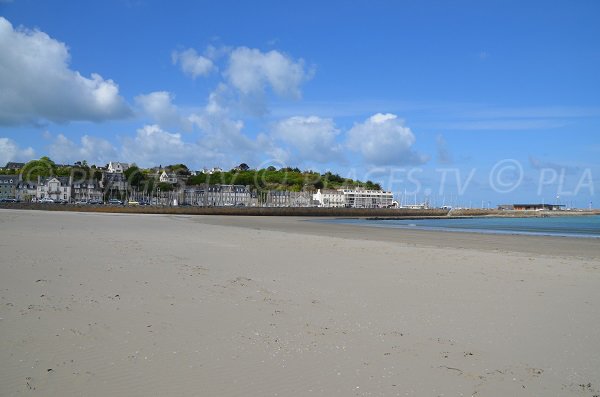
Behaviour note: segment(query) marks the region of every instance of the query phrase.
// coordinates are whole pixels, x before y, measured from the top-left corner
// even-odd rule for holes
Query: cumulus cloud
[[[58,134],[51,142],[48,149],[50,158],[59,163],[71,163],[78,161],[86,160],[91,164],[96,164],[100,165],[105,164],[118,158],[117,149],[108,141],[104,139],[87,135],[82,136],[79,143],[74,142],[62,134]]]
[[[311,161],[321,163],[326,163],[335,161],[340,159],[342,146],[335,141],[340,132],[335,126],[333,120],[320,118],[315,116],[305,117],[295,116],[279,121],[273,126],[272,133],[272,137],[288,145],[294,156],[296,161]]]
[[[135,97],[135,102],[142,111],[144,113],[152,118],[157,123],[164,127],[181,127],[187,130],[190,128],[190,123],[186,118],[182,117],[178,108],[172,103],[173,97],[169,92],[163,91],[157,91],[151,93]]]
[[[212,72],[215,68],[215,66],[211,59],[198,54],[195,50],[191,48],[183,51],[172,51],[172,60],[173,64],[179,64],[183,72],[193,78],[200,76],[206,76]]]
[[[231,91],[227,85],[223,83],[221,83],[209,94],[207,103],[204,109],[204,113],[216,116],[216,115],[220,115],[224,118],[229,112],[230,114],[229,103],[231,102],[230,97]]]
[[[211,111],[206,110],[203,112],[194,114],[190,116],[190,120],[200,131],[201,135],[199,141],[202,155],[198,158],[204,165],[211,162],[227,166],[235,164],[243,161],[248,163],[258,161],[261,151],[261,145],[255,140],[248,137],[244,132],[244,123],[240,120],[231,119],[226,112],[214,111],[214,104],[210,104],[206,107],[211,109]],[[262,149],[266,147],[266,142],[263,142]]]
[[[368,118],[364,123],[356,123],[348,132],[347,144],[348,148],[361,154],[362,158],[368,163],[375,165],[395,165],[420,164],[427,161],[426,157],[414,151],[412,147],[416,139],[410,128],[406,127],[402,120],[398,119],[396,115],[392,114],[384,114],[378,113]]]
[[[263,91],[268,84],[278,95],[300,98],[300,86],[308,77],[304,67],[304,63],[302,59],[295,61],[289,57],[275,50],[264,53],[257,49],[252,49],[245,47],[239,47],[231,51],[228,70],[227,68],[226,75],[233,86],[245,94],[250,94]]]
[[[70,55],[67,46],[38,30],[30,30],[23,28],[13,28],[12,23],[0,16],[0,88],[0,124],[11,125],[42,122],[46,120],[56,122],[66,122],[74,120],[100,121],[128,117],[131,113],[130,108],[120,95],[118,85],[111,80],[106,80],[96,73],[87,78],[69,68]]]
[[[313,76],[313,69],[307,69],[302,59],[295,59],[277,50],[273,50],[266,52],[256,49],[242,46],[233,48],[225,46],[218,47],[208,46],[201,55],[193,48],[172,52],[172,62],[180,66],[183,72],[193,78],[200,76],[207,76],[212,72],[220,69],[224,72],[220,75],[223,79],[218,86],[225,86],[230,93],[234,94],[230,101],[236,108],[253,115],[262,115],[268,112],[267,103],[270,93],[282,98],[297,99],[301,97],[301,85]]]
[[[173,133],[163,130],[159,125],[147,125],[137,130],[135,137],[125,139],[123,143],[122,157],[141,166],[150,166],[159,165],[156,163],[167,164],[192,162],[197,149],[195,144],[184,142],[180,133]]]
[[[0,167],[4,166],[5,163],[12,161],[20,161],[24,162],[33,159],[35,155],[34,149],[30,147],[24,148],[20,148],[17,143],[13,140],[9,138],[0,138]]]
[[[229,63],[224,74],[229,85],[238,91],[243,104],[248,109],[256,113],[262,113],[266,112],[264,100],[268,88],[277,95],[286,98],[298,99],[302,96],[300,86],[311,77],[312,73],[306,70],[303,59],[296,60],[275,50],[265,52],[245,47],[239,47],[232,50],[229,56]]]

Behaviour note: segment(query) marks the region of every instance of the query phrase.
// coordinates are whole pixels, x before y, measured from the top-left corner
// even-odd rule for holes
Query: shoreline
[[[445,232],[471,233],[501,235],[526,236],[539,236],[560,237],[579,238],[600,239],[600,228],[596,234],[575,233],[571,231],[567,232],[553,231],[532,231],[506,228],[504,229],[485,228],[481,227],[455,227],[450,225],[451,221],[444,226],[434,224],[430,225],[425,223],[415,224],[387,224],[383,221],[408,221],[412,220],[416,221],[441,220],[471,220],[484,219],[488,220],[515,219],[545,219],[548,217],[506,217],[496,216],[476,217],[471,216],[467,217],[441,217],[419,218],[336,218],[329,223],[349,224],[353,224],[365,227],[377,227],[393,229],[434,231]],[[554,219],[559,218],[581,218],[581,216],[574,217],[564,216],[555,216]],[[328,222],[326,219],[321,222]],[[321,221],[314,219],[317,222]]]
[[[214,215],[147,213],[76,211],[38,211],[42,213],[61,215],[75,215],[132,217],[175,218],[188,219],[194,223],[257,230],[327,237],[332,236],[345,239],[396,243],[400,245],[445,248],[474,249],[484,251],[513,252],[555,256],[593,258],[600,258],[600,245],[597,238],[565,236],[487,233],[476,231],[435,230],[394,228],[352,224],[340,224],[326,221],[338,219],[367,219],[359,217],[342,217],[330,216],[308,217],[298,216]],[[19,213],[38,212],[34,210],[12,210],[0,209],[2,211]],[[434,219],[430,217],[419,218],[410,217],[401,219]],[[444,216],[437,219],[450,219]],[[384,220],[389,218],[381,218],[377,220]]]
[[[331,236],[342,239],[387,242],[391,242],[407,246],[470,249],[489,251],[513,252],[555,256],[595,258],[600,258],[600,246],[597,239],[561,236],[502,234],[493,234],[465,231],[460,232],[431,230],[372,227],[366,227],[362,225],[319,222],[312,218],[294,217],[234,217],[203,216],[189,218],[195,222],[203,224],[290,233],[294,233],[326,237]]]
[[[315,207],[210,207],[178,206],[174,207],[164,206],[114,206],[106,205],[98,206],[67,204],[11,203],[1,203],[0,210],[26,210],[58,212],[87,212],[110,213],[151,214],[244,216],[317,217],[343,217],[377,219],[425,219],[429,218],[452,219],[487,217],[507,217],[511,218],[581,216],[600,215],[600,210],[554,211],[517,211],[495,210],[465,209],[457,210],[435,209],[383,208],[337,208]]]

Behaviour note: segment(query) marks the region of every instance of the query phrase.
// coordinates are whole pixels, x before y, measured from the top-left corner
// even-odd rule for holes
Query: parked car
[[[107,203],[110,205],[121,205],[123,204],[120,200],[116,199],[109,199]]]
[[[16,203],[20,201],[14,198],[2,198],[4,199],[0,199],[0,202],[5,203]]]
[[[89,200],[88,203],[90,205],[101,205],[104,203],[100,200]]]
[[[138,201],[134,200],[129,200],[127,204],[131,206],[137,206],[141,204]]]
[[[37,202],[42,203],[55,203],[55,202],[52,198],[46,197],[41,199]]]

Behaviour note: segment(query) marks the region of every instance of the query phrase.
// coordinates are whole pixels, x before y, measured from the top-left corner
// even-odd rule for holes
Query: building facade
[[[15,162],[7,162],[7,163],[4,168],[6,170],[13,170],[15,171],[20,169],[24,167],[25,165],[25,163]]]
[[[256,205],[256,198],[250,190],[249,186],[237,185],[200,185],[198,186],[190,186],[183,190],[183,194],[182,203],[191,205],[206,206],[249,206]]]
[[[101,189],[105,192],[120,194],[124,192],[128,189],[128,182],[123,173],[116,173],[106,172],[102,174],[102,180],[100,181],[100,185]]]
[[[324,190],[318,189],[317,193],[313,194],[313,199],[318,207],[330,207],[334,208],[345,207],[345,195],[342,191],[338,190]]]
[[[160,174],[159,178],[159,182],[164,183],[177,184],[178,180],[177,174],[173,173],[168,173],[164,171]]]
[[[547,210],[552,211],[564,209],[565,205],[553,204],[512,204],[512,209],[516,210],[525,211],[538,211]]]
[[[55,201],[64,201],[71,202],[71,179],[68,177],[48,177],[46,178],[38,178],[36,197],[38,201],[45,198],[49,198]]]
[[[393,196],[392,192],[388,192],[381,190],[370,190],[359,188],[351,189],[346,188],[338,190],[344,194],[345,207],[350,208],[391,208],[394,204]]]
[[[27,181],[20,181],[17,186],[16,195],[17,200],[24,202],[32,202],[36,201],[37,193],[37,182]]]
[[[129,168],[129,164],[125,163],[117,162],[109,162],[108,166],[107,167],[107,171],[110,173],[121,173],[121,174],[127,170]]]
[[[18,175],[0,175],[0,199],[13,199],[17,198]]]
[[[93,180],[87,181],[80,181],[73,183],[72,188],[72,196],[73,200],[77,202],[88,201],[93,201],[102,200],[103,194],[99,181]]]

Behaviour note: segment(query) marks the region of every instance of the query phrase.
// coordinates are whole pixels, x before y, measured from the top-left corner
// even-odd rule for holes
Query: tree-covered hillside
[[[364,183],[350,179],[344,178],[339,175],[329,172],[322,174],[311,171],[301,171],[300,169],[287,167],[278,170],[273,167],[257,170],[234,170],[209,174],[201,173],[195,176],[189,178],[187,184],[235,184],[252,186],[260,190],[289,190],[294,191],[324,189],[335,189],[343,187],[353,187],[360,186],[370,189],[382,189],[379,184],[368,181]]]
[[[210,173],[202,173],[192,176],[187,166],[183,164],[178,164],[148,169],[138,168],[134,163],[124,174],[131,187],[141,191],[151,191],[157,186],[163,191],[174,189],[172,185],[163,183],[159,184],[156,180],[160,170],[176,173],[180,181],[178,185],[225,184],[247,185],[256,190],[286,190],[295,191],[325,189],[337,189],[343,187],[361,187],[378,190],[382,189],[380,185],[371,181],[362,182],[340,176],[331,172],[321,173],[308,170],[303,171],[298,168],[287,167],[278,169],[272,166],[257,170],[251,170],[247,164],[243,163],[229,171]],[[101,179],[103,173],[94,166],[89,166],[86,161],[77,162],[76,164],[64,166],[58,165],[48,157],[44,157],[29,162],[20,170],[15,172],[23,175],[24,180],[36,181],[38,176],[44,177],[53,176],[73,176],[73,180]]]

